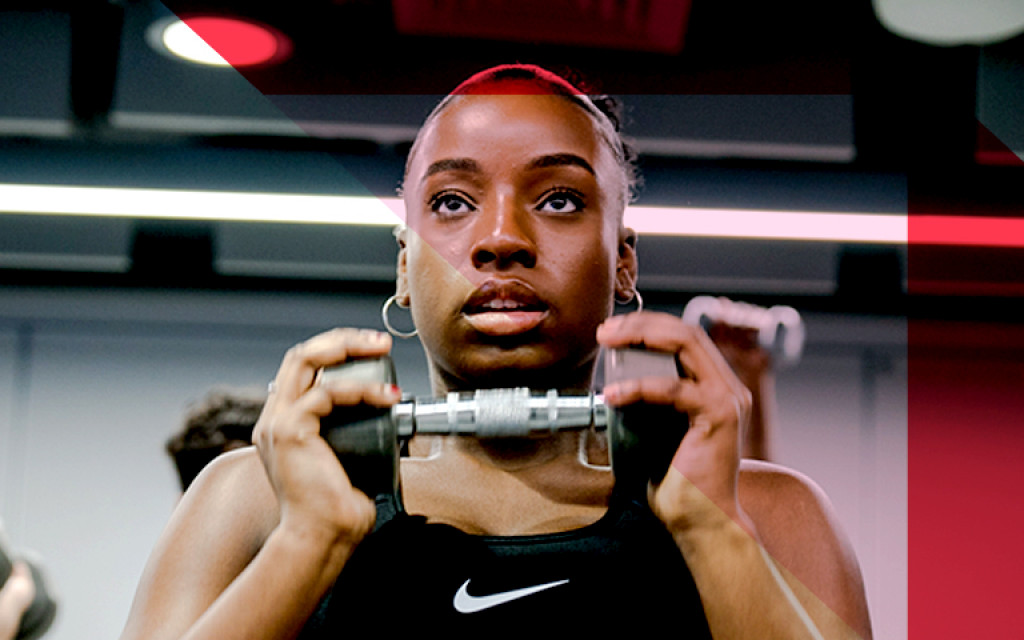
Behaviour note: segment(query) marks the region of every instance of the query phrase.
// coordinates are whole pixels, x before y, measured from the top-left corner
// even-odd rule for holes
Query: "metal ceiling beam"
[[[114,99],[114,92],[117,79],[121,36],[124,20],[124,9],[116,4],[103,0],[81,0],[71,11],[71,67],[70,98],[72,114],[78,126],[87,129],[94,129],[105,125]]]

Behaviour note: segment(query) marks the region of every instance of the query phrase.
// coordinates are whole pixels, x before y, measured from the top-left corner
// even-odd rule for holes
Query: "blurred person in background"
[[[263,407],[266,396],[249,389],[237,389],[224,387],[211,390],[186,412],[181,430],[168,439],[165,448],[175,465],[182,491],[186,491],[200,471],[220,454],[251,445],[253,428]]]

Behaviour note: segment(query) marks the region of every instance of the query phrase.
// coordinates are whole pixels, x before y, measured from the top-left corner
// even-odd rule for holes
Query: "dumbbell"
[[[19,559],[27,564],[35,587],[35,596],[21,618],[18,631],[15,640],[33,640],[44,634],[50,627],[56,615],[57,605],[47,589],[47,584],[38,562],[25,557]],[[14,556],[10,551],[0,530],[0,588],[6,583],[13,569]]]
[[[490,438],[523,438],[569,430],[607,429],[610,447],[610,458],[617,491],[634,495],[645,493],[648,480],[661,480],[689,424],[670,407],[635,405],[620,410],[607,407],[600,393],[566,394],[553,390],[539,391],[521,387],[452,392],[443,397],[411,396],[385,409],[362,405],[337,409],[321,421],[321,433],[334,450],[354,486],[371,496],[390,493],[400,500],[399,461],[402,443],[417,433]],[[674,355],[634,349],[621,349],[608,351],[604,367],[606,383],[643,376],[680,375]],[[350,361],[321,371],[321,380],[341,380],[388,384],[397,383],[393,363],[388,356]]]
[[[696,296],[689,301],[682,314],[683,321],[694,326],[700,326],[709,332],[714,324],[720,323],[756,331],[758,344],[770,354],[774,365],[779,368],[795,366],[801,359],[805,338],[805,329],[800,314],[793,307],[778,305],[768,308],[748,303],[730,301],[710,296]]]

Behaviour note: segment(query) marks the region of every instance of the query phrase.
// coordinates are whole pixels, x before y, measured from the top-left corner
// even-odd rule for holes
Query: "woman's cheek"
[[[415,246],[411,246],[408,261],[408,270],[412,311],[414,320],[422,336],[436,333],[436,327],[460,309],[462,303],[472,290],[472,284],[451,265],[447,259],[443,257],[428,244],[420,240]]]

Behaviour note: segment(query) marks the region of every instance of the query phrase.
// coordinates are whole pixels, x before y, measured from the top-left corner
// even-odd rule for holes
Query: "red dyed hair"
[[[584,92],[559,75],[535,65],[523,64],[507,64],[493,67],[474,74],[458,85],[449,95],[561,95],[582,96]]]

